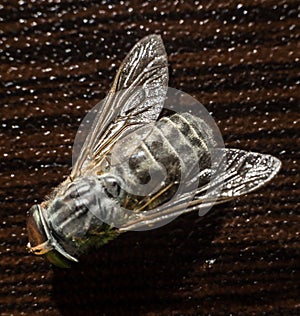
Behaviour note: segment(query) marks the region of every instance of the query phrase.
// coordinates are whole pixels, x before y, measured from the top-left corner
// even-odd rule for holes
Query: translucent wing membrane
[[[95,114],[92,125],[72,170],[71,177],[73,178],[82,174],[84,170],[93,168],[101,163],[105,156],[116,142],[122,137],[128,133],[148,123],[156,121],[163,107],[167,89],[168,81],[168,76],[167,57],[163,43],[160,36],[156,35],[151,35],[144,38],[136,44],[126,57],[120,67],[114,81],[111,89],[104,102],[98,105],[93,113]]]
[[[280,160],[270,155],[262,154],[235,149],[220,149],[220,155],[223,155],[223,161],[220,165],[225,164],[225,168],[219,169],[218,167],[201,172],[200,178],[206,177],[208,181],[205,185],[198,188],[192,192],[186,193],[178,196],[173,200],[155,209],[145,212],[134,214],[127,221],[120,229],[121,231],[134,230],[144,230],[152,227],[160,226],[160,222],[169,222],[169,218],[174,218],[184,213],[197,210],[203,215],[215,204],[223,203],[237,197],[248,193],[260,187],[272,179],[276,174],[280,168],[281,164]],[[191,202],[190,198],[191,194],[195,197]]]

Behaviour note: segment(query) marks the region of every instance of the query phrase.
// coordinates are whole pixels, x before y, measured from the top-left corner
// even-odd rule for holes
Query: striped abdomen
[[[211,162],[209,148],[214,147],[214,141],[209,127],[204,121],[188,113],[182,114],[175,114],[170,117],[163,117],[153,126],[140,130],[136,133],[138,138],[142,134],[144,138],[137,147],[130,149],[132,145],[129,141],[124,148],[120,148],[125,154],[120,153],[121,157],[112,169],[111,172],[121,177],[125,183],[124,189],[126,193],[120,204],[129,209],[135,210],[140,208],[149,209],[161,204],[172,197],[177,191],[180,182],[189,180],[195,173],[209,167]],[[113,156],[119,156],[113,153]]]

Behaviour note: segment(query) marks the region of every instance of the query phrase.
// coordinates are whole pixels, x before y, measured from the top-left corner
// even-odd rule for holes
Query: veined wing
[[[151,227],[160,226],[160,222],[168,222],[172,219],[182,214],[197,210],[202,212],[201,215],[205,214],[212,205],[216,204],[220,204],[228,201],[257,189],[269,181],[276,175],[280,168],[281,164],[280,160],[270,155],[263,154],[235,149],[219,149],[224,158],[220,165],[225,164],[225,168],[220,172],[217,170],[207,170],[207,175],[210,175],[210,181],[205,185],[191,192],[180,195],[163,205],[152,210],[139,213],[132,214],[130,219],[120,228],[121,231],[151,229]],[[195,197],[191,201],[191,195]]]
[[[121,137],[146,124],[156,121],[163,107],[168,85],[168,76],[167,57],[161,37],[157,35],[150,35],[139,41],[128,54],[121,65],[114,80],[112,87],[102,106],[102,109],[96,113],[95,118],[77,159],[72,169],[71,178],[78,176],[87,168],[91,169],[102,160],[112,147]]]

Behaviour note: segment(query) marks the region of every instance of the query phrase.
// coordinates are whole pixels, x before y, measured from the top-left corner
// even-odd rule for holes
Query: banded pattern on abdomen
[[[192,172],[199,171],[211,166],[210,165],[210,155],[209,148],[214,147],[214,142],[210,127],[203,120],[188,113],[183,113],[161,118],[154,126],[150,126],[147,136],[143,140],[136,148],[132,150],[131,154],[118,165],[113,168],[111,172],[119,176],[124,180],[125,184],[124,188],[125,196],[121,204],[126,207],[132,209],[137,209],[141,202],[145,203],[159,192],[164,191],[155,202],[151,203],[151,208],[161,204],[172,197],[176,192],[180,181],[185,181],[193,175]],[[132,146],[129,142],[127,146]]]

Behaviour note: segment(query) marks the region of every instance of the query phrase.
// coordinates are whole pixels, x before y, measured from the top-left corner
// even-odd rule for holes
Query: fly
[[[200,211],[219,203],[223,203],[261,187],[277,174],[282,163],[274,156],[234,149],[218,148],[211,129],[204,120],[187,111],[181,113],[171,112],[164,116],[160,115],[163,109],[167,94],[168,78],[167,56],[161,37],[157,35],[150,35],[139,41],[131,50],[121,65],[100,111],[94,114],[93,124],[84,140],[69,177],[54,190],[50,197],[40,204],[31,207],[27,224],[29,239],[28,247],[30,252],[46,257],[52,263],[61,267],[68,267],[93,246],[101,246],[122,233],[131,230],[144,230],[163,225],[179,215],[196,210]]]

